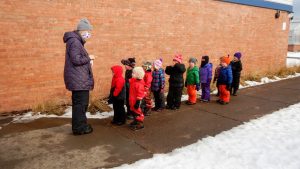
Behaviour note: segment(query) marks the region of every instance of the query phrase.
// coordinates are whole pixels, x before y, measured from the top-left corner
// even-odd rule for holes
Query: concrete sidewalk
[[[240,90],[239,96],[233,97],[229,105],[223,106],[218,104],[213,101],[209,104],[205,103],[199,103],[192,106],[188,106],[183,104],[181,109],[177,111],[172,111],[168,110],[158,113],[153,113],[153,115],[145,119],[145,129],[134,132],[129,130],[127,126],[115,127],[110,125],[110,119],[98,120],[89,120],[95,130],[91,135],[77,136],[73,136],[71,132],[70,119],[41,119],[25,124],[11,124],[5,127],[0,130],[0,164],[1,168],[97,168],[118,166],[125,163],[131,163],[140,159],[149,158],[155,153],[166,153],[171,151],[176,148],[188,145],[194,143],[198,140],[207,136],[213,136],[223,131],[228,130],[252,119],[257,118],[293,104],[300,102],[300,78],[296,78]],[[218,99],[213,96],[213,100]]]

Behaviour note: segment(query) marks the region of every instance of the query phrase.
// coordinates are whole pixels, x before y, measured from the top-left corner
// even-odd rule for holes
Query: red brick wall
[[[108,1],[94,0],[54,0],[50,1],[38,0],[0,0],[0,55],[1,59],[0,66],[0,112],[4,112],[25,109],[43,101],[55,99],[69,99],[69,93],[64,89],[63,74],[65,46],[62,40],[64,32],[73,30],[80,18],[87,17],[94,26],[93,37],[86,45],[87,50],[92,54],[98,56],[94,66],[96,88],[92,93],[96,96],[103,96],[108,94],[111,76],[110,67],[115,64],[120,64],[121,59],[128,56],[136,56],[139,65],[144,60],[153,60],[162,56],[164,60],[164,65],[170,64],[174,53],[178,52],[183,54],[187,63],[189,55],[199,57],[205,54],[210,55],[212,60],[215,64],[219,57],[228,53],[232,54],[236,51],[243,52],[244,73],[262,72],[276,69],[285,66],[285,58],[287,50],[289,22],[286,12],[282,12],[280,19],[274,19],[275,10],[266,9],[208,0],[192,0],[186,1],[162,0],[143,1],[133,0],[129,2],[121,0]],[[287,31],[282,31],[282,22],[287,22]]]
[[[300,52],[300,45],[288,45],[288,51],[293,52]]]

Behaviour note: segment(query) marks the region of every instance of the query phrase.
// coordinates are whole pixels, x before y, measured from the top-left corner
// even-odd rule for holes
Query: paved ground
[[[223,131],[228,130],[243,123],[288,106],[300,102],[300,78],[291,79],[250,88],[240,90],[239,96],[233,97],[231,103],[225,106],[218,105],[214,102],[210,103],[199,103],[193,106],[189,106],[183,105],[179,111],[171,111],[167,110],[160,113],[155,113],[151,116],[146,118],[144,130],[133,132],[126,126],[120,127],[115,127],[110,125],[110,119],[98,120],[89,120],[96,131],[90,135],[80,136],[73,136],[70,131],[70,119],[41,119],[25,124],[10,124],[0,130],[0,168],[97,168],[118,166],[125,163],[131,163],[140,159],[149,158],[155,153],[167,153],[178,147],[189,145],[206,136],[213,136]],[[0,119],[0,124],[7,123],[10,119]]]

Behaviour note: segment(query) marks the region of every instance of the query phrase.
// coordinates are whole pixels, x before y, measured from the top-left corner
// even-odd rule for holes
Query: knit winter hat
[[[226,63],[228,66],[230,63],[230,57],[228,56],[226,57],[225,55],[222,60],[222,62]]]
[[[135,67],[133,70],[132,77],[138,79],[143,79],[145,74],[145,72],[143,68],[141,67]]]
[[[173,61],[178,61],[176,62],[182,63],[183,57],[181,54],[178,54],[174,56]]]
[[[129,66],[133,68],[135,66],[136,62],[135,63],[135,58],[133,57],[134,58],[122,59],[121,62],[124,66],[125,65]]]
[[[155,60],[153,64],[155,66],[153,67],[161,68],[162,66],[162,59],[159,59]]]
[[[205,55],[206,56],[202,56],[201,63],[201,67],[203,67],[207,64],[209,63],[209,56]],[[202,60],[203,58],[204,60],[205,61]]]
[[[240,60],[242,56],[243,55],[239,52],[236,52],[234,55],[234,57],[238,58]]]
[[[152,67],[152,63],[147,61],[148,62],[144,62],[142,66],[145,70],[146,71],[150,71]]]
[[[80,20],[77,26],[77,30],[80,31],[86,30],[90,31],[94,28],[93,27],[90,23],[88,19],[84,18]]]
[[[196,64],[198,62],[196,58],[192,57],[189,59],[189,63],[195,63]]]

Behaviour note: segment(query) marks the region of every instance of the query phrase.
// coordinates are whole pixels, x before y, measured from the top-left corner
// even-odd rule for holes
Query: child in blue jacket
[[[232,71],[230,63],[230,58],[228,57],[223,57],[222,61],[221,62],[222,68],[221,66],[220,72],[217,83],[218,83],[219,87],[220,94],[219,99],[217,102],[223,105],[228,104],[230,100],[230,93],[232,81]]]

